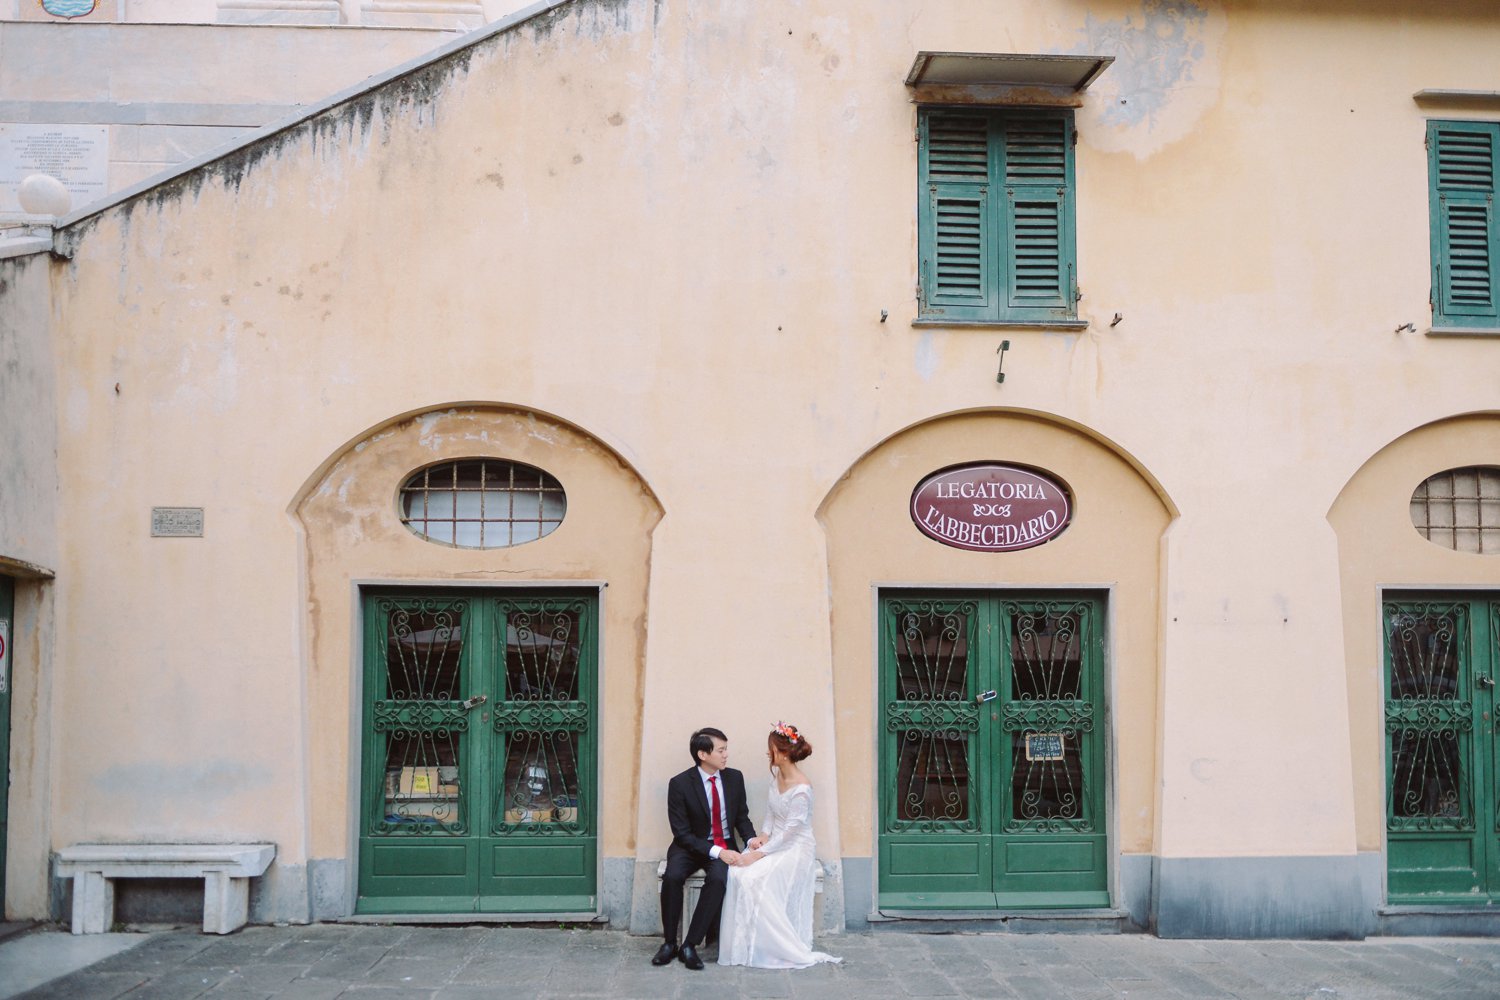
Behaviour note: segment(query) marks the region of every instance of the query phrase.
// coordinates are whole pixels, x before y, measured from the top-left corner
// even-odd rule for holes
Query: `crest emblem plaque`
[[[40,0],[40,5],[47,13],[64,18],[75,18],[85,16],[93,12],[97,5],[97,0]]]

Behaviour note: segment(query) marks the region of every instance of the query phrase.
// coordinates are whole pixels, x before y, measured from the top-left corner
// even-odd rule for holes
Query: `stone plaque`
[[[108,126],[74,125],[45,125],[0,123],[0,211],[19,212],[18,189],[23,179],[33,174],[47,174],[61,181],[72,196],[72,207],[76,209],[101,198],[107,193],[109,157]]]
[[[153,507],[151,511],[151,537],[204,537],[204,510],[200,508],[162,507]]]

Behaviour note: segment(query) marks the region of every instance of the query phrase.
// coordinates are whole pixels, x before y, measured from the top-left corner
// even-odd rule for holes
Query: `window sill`
[[[1435,327],[1429,328],[1425,333],[1429,336],[1452,337],[1500,337],[1500,327]]]
[[[917,318],[912,321],[911,326],[923,328],[969,328],[1015,330],[1033,329],[1038,330],[1071,331],[1080,331],[1088,328],[1091,322],[1081,319],[1035,320],[954,320],[935,318]]]

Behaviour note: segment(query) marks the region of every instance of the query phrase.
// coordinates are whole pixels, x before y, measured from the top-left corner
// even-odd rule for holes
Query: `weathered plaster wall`
[[[56,382],[54,374],[50,256],[44,252],[0,259],[0,399],[4,403],[0,418],[0,560],[19,561],[49,571],[57,565],[59,550],[55,513],[57,490]]]
[[[228,26],[208,24],[115,24],[100,22],[0,23],[0,124],[106,126],[108,147],[108,192],[117,191],[284,117],[301,107],[428,51],[457,35],[450,31],[278,26]],[[17,211],[19,206],[0,200],[0,211]]]
[[[55,838],[258,832],[307,857],[304,821],[277,808],[310,768],[297,741],[301,673],[312,668],[298,590],[299,540],[284,507],[310,472],[365,429],[448,400],[483,400],[558,415],[626,460],[668,511],[652,538],[636,816],[622,816],[642,872],[665,850],[664,787],[694,726],[720,724],[760,798],[759,734],[778,717],[802,724],[819,748],[810,773],[825,788],[816,827],[823,855],[858,853],[874,801],[839,727],[828,552],[815,512],[837,480],[877,443],[937,415],[973,410],[1029,411],[1115,444],[1176,507],[1151,568],[1116,569],[1141,540],[1073,554],[1083,578],[1159,587],[1159,623],[1145,625],[1146,593],[1129,595],[1133,668],[1157,679],[1156,704],[1132,690],[1129,717],[1156,721],[1154,777],[1137,742],[1116,762],[1133,804],[1155,783],[1149,839],[1139,813],[1119,816],[1124,846],[1205,864],[1163,868],[1159,896],[1180,904],[1221,859],[1325,870],[1342,915],[1356,846],[1355,787],[1381,765],[1352,742],[1339,549],[1326,513],[1365,458],[1415,425],[1496,405],[1494,343],[1391,332],[1427,320],[1428,240],[1421,87],[1489,88],[1500,15],[1472,2],[1410,12],[1395,4],[1008,3],[809,0],[778,5],[587,0],[561,9],[74,228],[60,325],[66,650],[60,721],[70,746]],[[1078,236],[1084,332],[1008,331],[1007,382],[994,382],[997,332],[914,328],[916,115],[901,81],[917,49],[1060,53],[1096,48],[1119,58],[1080,114]],[[1270,892],[1218,912],[1206,930],[1296,933],[1307,928]],[[144,538],[150,504],[204,505],[210,536],[198,542]],[[972,581],[1010,582],[1040,556],[967,561],[937,553],[920,557]],[[1009,440],[974,437],[981,457],[1008,458]]]
[[[55,511],[58,493],[56,401],[52,322],[52,263],[47,253],[0,258],[0,573],[15,579],[15,605],[11,625],[10,758],[4,762],[8,781],[0,794],[8,794],[7,844],[4,913],[10,919],[31,919],[47,916],[51,817],[51,701],[53,677],[54,620],[51,576],[58,564],[60,550]]]

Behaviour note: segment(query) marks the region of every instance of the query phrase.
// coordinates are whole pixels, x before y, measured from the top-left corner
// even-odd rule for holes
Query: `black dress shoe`
[[[670,963],[678,954],[678,950],[676,946],[670,943],[664,943],[655,954],[651,960],[652,966],[663,966]]]
[[[704,963],[698,955],[695,946],[684,944],[679,951],[678,956],[681,961],[689,970],[700,971],[704,969]]]

